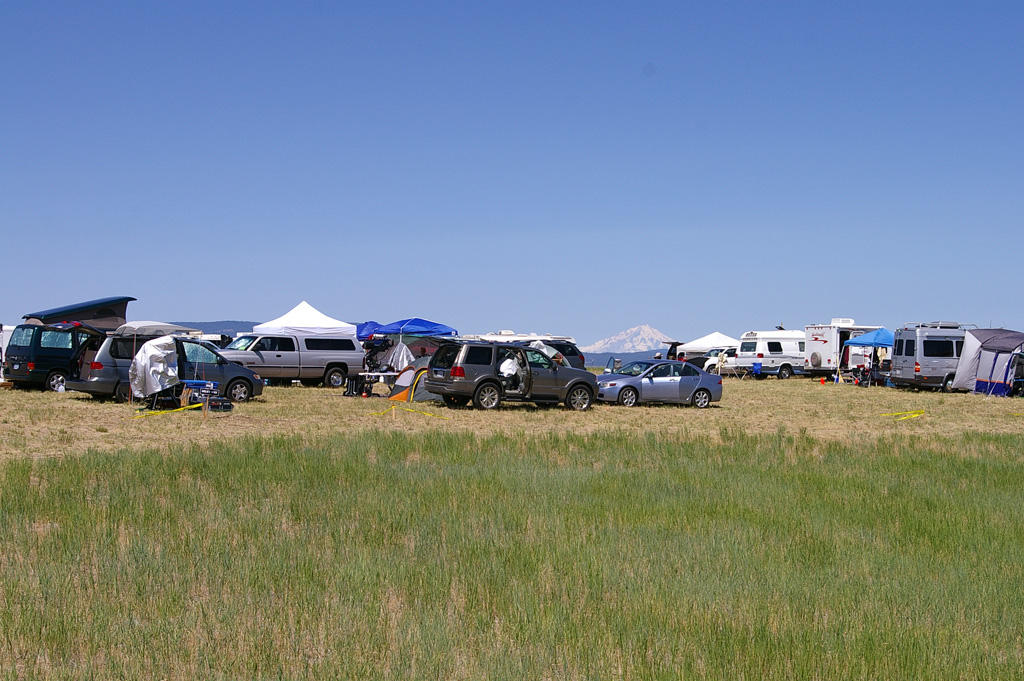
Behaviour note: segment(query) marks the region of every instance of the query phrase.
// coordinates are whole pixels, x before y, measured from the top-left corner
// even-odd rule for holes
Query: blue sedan
[[[607,402],[616,402],[624,406],[635,406],[643,402],[656,402],[690,404],[700,408],[706,408],[713,402],[720,401],[722,394],[722,380],[720,376],[708,373],[687,362],[662,360],[643,360],[631,362],[611,373],[605,373],[598,377],[598,399]]]

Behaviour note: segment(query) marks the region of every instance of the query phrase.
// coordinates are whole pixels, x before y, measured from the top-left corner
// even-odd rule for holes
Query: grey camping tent
[[[953,389],[970,391],[990,395],[1006,396],[1013,394],[1015,386],[1019,387],[1024,376],[1024,333],[1005,329],[972,329],[966,331],[965,338],[952,385]]]

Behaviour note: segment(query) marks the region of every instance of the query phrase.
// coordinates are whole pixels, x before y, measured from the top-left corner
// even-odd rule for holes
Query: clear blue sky
[[[1024,328],[1021,298],[1024,197],[1024,4],[1015,3],[484,3],[221,3],[181,2],[5,2],[0,8],[0,215],[3,237],[0,321],[15,322],[24,312],[109,295],[135,295],[130,317],[171,320],[270,319],[304,298],[328,314],[351,321],[423,316],[468,332],[508,328],[566,333],[586,343],[642,322],[684,339],[717,329],[734,334],[783,322],[791,328],[841,315],[884,325],[939,318]]]

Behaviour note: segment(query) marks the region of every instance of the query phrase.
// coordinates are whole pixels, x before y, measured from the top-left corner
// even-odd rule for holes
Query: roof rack
[[[930,322],[908,322],[904,324],[904,328],[927,328],[950,329],[956,329],[977,328],[977,324],[966,324],[953,321],[932,321]]]

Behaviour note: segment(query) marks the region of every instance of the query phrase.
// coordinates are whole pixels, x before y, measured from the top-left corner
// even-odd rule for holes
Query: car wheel
[[[228,398],[233,402],[243,402],[249,400],[252,394],[252,388],[246,380],[242,379],[237,379],[228,384],[225,393]]]
[[[332,388],[340,388],[344,386],[346,374],[341,368],[335,367],[330,369],[325,374],[323,383],[324,382],[325,387]]]
[[[566,406],[577,411],[584,411],[590,408],[593,401],[593,394],[590,388],[584,385],[578,385],[571,388],[566,398]]]
[[[443,402],[448,407],[453,409],[465,407],[468,403],[469,399],[468,398],[449,395],[442,395]]]
[[[632,407],[637,405],[639,401],[638,398],[638,392],[633,387],[625,387],[620,392],[618,398],[619,405],[620,404],[627,407]]]
[[[488,382],[479,386],[475,392],[473,398],[473,402],[476,407],[482,409],[489,410],[497,408],[500,404],[501,400],[501,393],[499,388],[495,383]]]
[[[127,402],[131,399],[132,395],[130,384],[126,383],[119,383],[115,389],[114,396],[115,401],[119,403],[123,403]]]
[[[941,392],[948,393],[952,392],[952,387],[954,376],[947,376],[944,380],[941,387]]]
[[[67,374],[62,371],[52,371],[47,377],[45,383],[46,390],[56,392],[63,392],[65,388],[67,378]]]
[[[694,394],[692,400],[693,405],[702,409],[706,408],[710,406],[712,397],[710,392],[705,389],[699,389]]]
[[[793,375],[793,371],[790,366],[784,365],[779,369],[778,376],[779,380],[784,380],[789,378]]]

